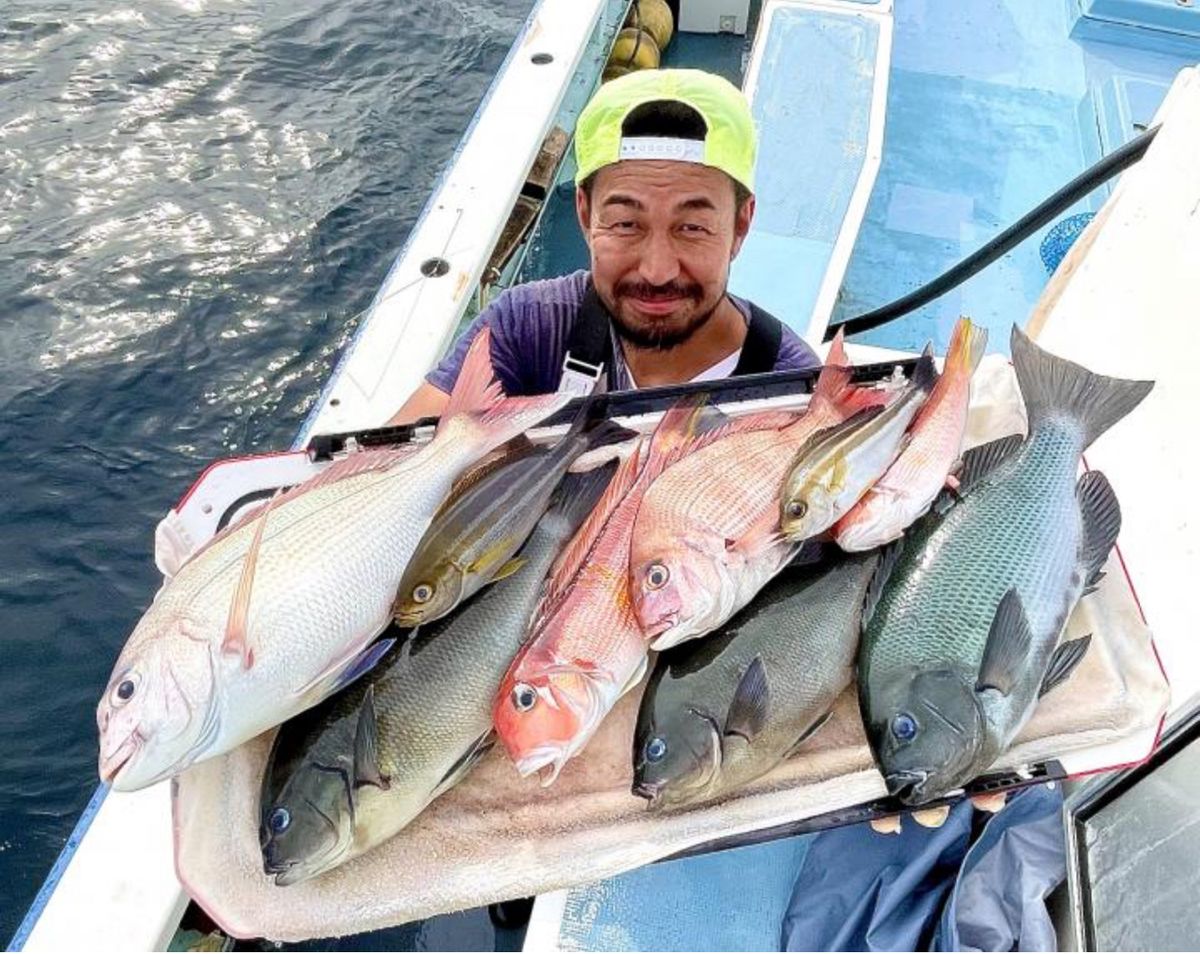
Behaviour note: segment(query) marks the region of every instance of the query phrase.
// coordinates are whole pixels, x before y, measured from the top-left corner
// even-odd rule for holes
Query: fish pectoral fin
[[[810,739],[826,725],[832,718],[834,710],[830,709],[810,725],[796,740],[784,755],[785,759],[790,758]]]
[[[361,704],[355,738],[354,757],[354,786],[372,785],[383,790],[390,789],[390,778],[382,773],[379,765],[377,735],[377,723],[374,702],[374,685],[368,687]]]
[[[619,698],[639,684],[648,669],[649,657],[648,652],[642,656],[636,670],[622,688],[617,698]]]
[[[279,494],[275,494],[262,509],[250,544],[242,562],[241,570],[231,603],[221,647],[221,653],[241,656],[243,669],[250,669],[254,663],[254,649],[248,633],[248,623],[251,594],[263,537],[269,515]]]
[[[748,562],[752,562],[774,547],[784,542],[779,521],[779,510],[773,507],[766,511],[747,527],[744,533],[738,539],[725,539],[725,551],[735,553]]]
[[[1053,654],[1039,690],[1039,698],[1058,686],[1067,679],[1083,659],[1090,644],[1091,634],[1086,635],[1064,643],[1057,648]]]
[[[770,693],[764,665],[760,657],[756,655],[742,676],[727,713],[723,731],[725,735],[738,735],[750,742],[764,729],[769,713]]]
[[[430,796],[430,802],[459,783],[495,744],[494,732],[490,729],[471,743],[463,753],[447,771]]]
[[[294,691],[295,696],[315,696],[312,705],[350,684],[375,667],[397,641],[394,636],[371,643],[366,647],[351,654],[339,657],[324,670],[310,681]]]
[[[1101,571],[1116,541],[1121,525],[1121,510],[1115,494],[1105,476],[1098,471],[1088,471],[1079,480],[1076,486],[1076,498],[1080,508],[1083,532],[1079,550],[1079,564],[1085,578],[1085,586],[1093,586],[1098,583]]]
[[[516,573],[527,561],[520,557],[514,557],[501,565],[491,578],[492,583],[502,580]]]
[[[975,690],[995,689],[1005,695],[1009,695],[1016,686],[1022,667],[1027,664],[1032,642],[1032,632],[1016,587],[1009,589],[1000,600],[987,639]]]
[[[876,610],[880,598],[888,580],[898,563],[904,547],[904,537],[900,538],[882,547],[880,551],[879,561],[874,570],[864,595],[861,613],[860,628],[865,631]]]

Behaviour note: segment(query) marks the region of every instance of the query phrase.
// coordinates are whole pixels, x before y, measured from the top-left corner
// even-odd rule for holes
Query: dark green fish
[[[565,478],[521,552],[522,566],[504,581],[490,587],[452,614],[422,630],[349,689],[284,724],[275,740],[264,777],[261,798],[260,837],[265,871],[281,885],[290,885],[327,871],[395,835],[435,798],[463,778],[491,743],[492,703],[499,684],[524,638],[527,625],[549,566],[597,501],[615,468],[611,465]]]
[[[785,571],[724,627],[706,638],[682,644],[661,654],[642,700],[634,739],[634,793],[650,799],[655,807],[703,802],[732,791],[774,768],[825,720],[839,694],[851,683],[864,596],[879,558],[873,552],[812,569]]]
[[[434,517],[407,566],[397,592],[393,615],[401,626],[419,626],[442,617],[484,586],[515,571],[520,561],[515,556],[546,507],[548,499],[569,467],[582,453],[602,443],[631,436],[628,431],[604,420],[605,400],[597,398],[584,403],[567,434],[551,448],[533,448],[504,457],[455,492]]]
[[[1076,479],[1082,453],[1098,436],[1136,407],[1154,384],[1103,377],[1041,350],[1014,326],[1010,347],[1029,422],[1028,439],[1012,436],[964,454],[958,502],[940,503],[885,555],[868,603],[859,669],[860,698],[868,736],[890,793],[907,804],[918,804],[959,788],[992,766],[1030,716],[1039,696],[1065,679],[1084,655],[1086,639],[1058,644],[1068,618],[1080,596],[1094,586],[1120,529],[1120,509],[1105,476],[1093,470]]]

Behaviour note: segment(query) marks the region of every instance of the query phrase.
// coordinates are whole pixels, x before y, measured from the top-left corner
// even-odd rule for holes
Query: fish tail
[[[850,363],[845,351],[843,334],[840,328],[830,346],[825,364],[820,373],[809,405],[810,411],[819,409],[836,413],[838,417],[845,419],[864,409],[886,403],[887,393],[876,389],[856,386],[852,384],[853,367]]]
[[[574,439],[584,438],[579,445],[579,452],[605,446],[626,442],[638,436],[638,432],[622,426],[609,419],[610,405],[606,393],[589,397],[583,405],[567,437]]]
[[[988,338],[988,333],[985,327],[972,323],[970,319],[963,315],[955,325],[947,353],[945,364],[945,374],[961,374],[969,377],[973,374],[984,354]]]
[[[1154,382],[1119,379],[1096,374],[1077,364],[1042,350],[1014,324],[1011,337],[1011,354],[1027,413],[1030,433],[1034,433],[1049,420],[1066,417],[1079,423],[1084,433],[1083,446],[1084,450],[1099,436],[1138,405],[1152,389]]]
[[[478,332],[469,349],[445,410],[440,419],[435,435],[451,441],[461,438],[471,441],[476,456],[480,457],[521,434],[567,404],[571,398],[569,394],[561,392],[538,396],[506,398],[494,374],[490,354],[490,330],[485,326]]]
[[[542,521],[543,525],[552,525],[557,535],[564,539],[573,534],[593,510],[610,481],[617,467],[617,461],[611,461],[594,469],[580,473],[568,473],[555,490]]]
[[[917,360],[910,378],[910,384],[914,389],[928,393],[932,390],[938,379],[938,374],[934,362],[932,345],[928,344]]]
[[[651,437],[642,478],[652,479],[685,454],[694,443],[700,431],[700,424],[708,398],[706,393],[681,399],[664,414]]]
[[[440,418],[438,430],[442,430],[448,421],[461,414],[473,412],[484,412],[496,406],[503,398],[501,386],[495,377],[490,354],[490,329],[485,325],[476,335],[470,346],[450,395],[448,403]]]

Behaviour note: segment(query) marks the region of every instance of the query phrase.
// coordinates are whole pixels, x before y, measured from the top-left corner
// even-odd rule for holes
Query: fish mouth
[[[267,870],[267,875],[273,875],[275,885],[281,887],[287,887],[308,879],[317,873],[294,861],[284,862],[281,867]]]
[[[924,796],[923,788],[929,777],[929,772],[922,770],[905,770],[890,773],[885,776],[885,781],[888,793],[906,805],[920,804]]]
[[[137,730],[128,736],[115,751],[106,757],[102,753],[99,760],[99,774],[101,781],[119,789],[119,776],[139,752],[143,741]]]
[[[534,749],[524,756],[515,760],[517,771],[524,778],[539,772],[541,787],[547,787],[555,781],[572,754],[566,747],[559,745],[542,745]]]
[[[652,782],[645,780],[636,780],[632,787],[632,793],[637,796],[646,799],[649,803],[649,807],[655,807],[662,795],[663,790],[665,786],[665,781]]]

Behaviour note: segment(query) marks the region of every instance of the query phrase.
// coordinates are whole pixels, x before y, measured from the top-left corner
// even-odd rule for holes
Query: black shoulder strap
[[[783,326],[780,321],[756,305],[749,303],[751,315],[740,357],[732,376],[766,373],[773,371],[777,362],[783,335]]]
[[[564,376],[571,375],[583,383],[583,378],[593,382],[606,372],[611,373],[613,362],[610,319],[589,278],[584,297],[568,334],[562,370]],[[564,387],[560,381],[560,390]],[[588,393],[585,389],[579,393]]]

